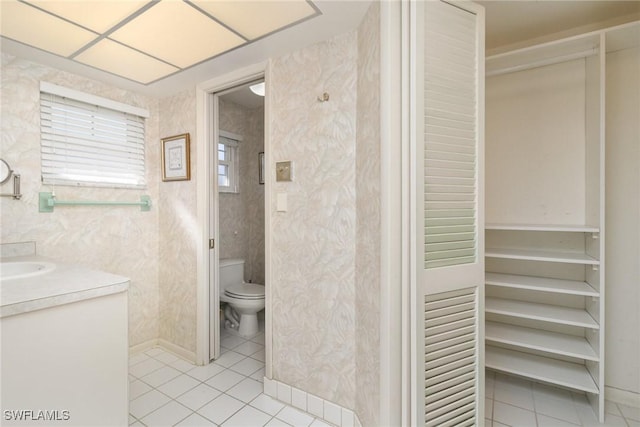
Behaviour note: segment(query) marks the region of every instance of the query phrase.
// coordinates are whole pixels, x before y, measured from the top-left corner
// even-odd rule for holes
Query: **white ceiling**
[[[189,4],[222,8],[226,5],[251,4],[253,15],[243,17],[243,22],[236,24],[237,32],[249,38],[259,37],[254,41],[239,47],[231,46],[231,50],[196,65],[190,65],[194,59],[181,57],[179,49],[173,49],[174,59],[167,61],[181,68],[179,62],[184,66],[184,70],[148,84],[137,83],[131,76],[124,78],[116,75],[126,73],[128,69],[144,66],[136,62],[131,52],[142,48],[135,46],[122,54],[120,61],[100,61],[104,57],[98,49],[91,57],[91,48],[82,52],[75,61],[64,57],[65,51],[57,55],[18,42],[9,38],[1,37],[1,48],[4,52],[108,83],[123,88],[151,95],[166,96],[236,69],[266,60],[348,31],[357,27],[370,4],[370,0],[337,1],[329,0],[317,0],[309,2],[317,13],[306,17],[300,22],[264,37],[259,36],[270,28],[265,26],[265,8],[284,4],[292,8],[295,3],[288,1],[276,0],[242,1],[236,0],[222,1],[190,0]],[[133,23],[143,27],[153,24],[152,15],[145,13],[129,21],[125,18],[124,25],[111,32],[109,38],[104,38],[94,45],[103,51],[118,50],[140,41],[126,32],[127,24]],[[117,2],[111,0],[95,1],[109,5],[135,2],[150,5],[148,10],[152,11],[164,3],[176,3],[176,0],[165,0],[158,5],[155,1],[151,4],[148,0],[128,0]],[[185,32],[194,24],[185,18],[174,24],[178,30]],[[156,50],[155,55],[165,55],[151,37],[147,46]],[[71,44],[87,31],[76,31],[67,38]],[[92,3],[85,0],[68,0],[80,7]],[[78,11],[77,15],[86,19],[95,12]],[[5,8],[5,4],[15,4],[15,1],[0,0],[0,8]],[[85,23],[84,28],[94,28],[97,33],[104,28],[91,27],[95,23]],[[213,43],[200,40],[196,45],[204,48]],[[40,6],[47,5],[45,0],[28,0]],[[287,14],[283,11],[274,17],[277,26],[279,16]],[[109,66],[114,67],[108,72],[100,70]],[[223,18],[228,22],[235,17],[230,16]],[[25,8],[26,4],[18,3],[18,8]],[[160,63],[157,67],[167,67],[167,63]],[[112,42],[111,37],[116,38],[119,43]],[[157,69],[159,77],[164,70]],[[149,22],[135,22],[143,19]],[[74,11],[64,11],[69,15]]]
[[[486,46],[487,50],[495,49],[504,46],[512,45],[552,34],[564,32],[571,29],[584,27],[587,31],[594,30],[585,28],[605,21],[615,24],[630,20],[620,18],[640,19],[640,1],[631,0],[623,1],[606,0],[600,1],[571,0],[567,1],[530,1],[522,0],[500,1],[482,1],[476,1],[485,7],[486,29]],[[610,22],[617,20],[621,22]]]
[[[122,88],[157,96],[165,96],[239,68],[266,60],[348,31],[357,27],[372,0],[313,0],[320,15],[223,54],[166,78],[147,85],[140,84],[71,60],[3,38],[0,43],[2,51],[64,70],[106,82]],[[477,1],[486,8],[486,38],[487,50],[516,44],[553,33],[561,33],[576,27],[586,28],[598,22],[619,20],[640,19],[640,1],[586,1],[582,0],[564,1],[535,1],[514,0],[510,1]],[[179,22],[180,27],[190,26],[188,22]],[[262,0],[262,4],[276,0]]]

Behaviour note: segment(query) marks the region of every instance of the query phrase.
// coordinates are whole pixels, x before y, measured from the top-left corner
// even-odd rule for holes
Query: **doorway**
[[[265,239],[264,118],[264,79],[260,78],[211,94],[213,131],[210,141],[212,175],[210,214],[210,227],[215,237],[210,244],[215,250],[211,251],[209,326],[209,360],[219,358],[223,350],[232,350],[234,345],[245,340],[255,339],[264,342],[265,310],[257,306],[258,330],[250,333],[240,328],[240,324],[248,322],[247,318],[240,315],[235,304],[227,300],[222,287],[227,285],[226,281],[221,281],[220,268],[228,265],[231,259],[246,283],[265,285]]]

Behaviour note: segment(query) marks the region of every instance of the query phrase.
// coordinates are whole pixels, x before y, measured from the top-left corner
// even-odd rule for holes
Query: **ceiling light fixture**
[[[256,95],[264,97],[265,95],[265,84],[266,83],[262,82],[250,86],[250,90]]]

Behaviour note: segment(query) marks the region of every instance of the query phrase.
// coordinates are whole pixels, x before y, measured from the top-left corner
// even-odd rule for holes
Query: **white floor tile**
[[[174,399],[199,385],[200,383],[199,381],[185,374],[183,374],[158,387],[158,390],[166,394]]]
[[[181,405],[177,402],[172,400],[172,401],[151,413],[140,420],[142,423],[148,426],[172,426],[184,419],[192,413],[191,410]]]
[[[144,353],[138,353],[129,357],[129,363],[128,361],[129,367],[130,367],[135,365],[150,358],[149,356]]]
[[[164,350],[158,347],[155,347],[144,352],[146,353],[146,354],[153,357],[161,354],[164,353]]]
[[[180,427],[217,427],[217,425],[209,420],[196,413],[194,413],[176,425]]]
[[[152,372],[165,366],[164,364],[152,358],[147,359],[129,368],[129,373],[134,376],[138,378],[145,376]]]
[[[616,403],[609,401],[605,401],[605,414],[610,414],[619,416],[623,416],[619,409]]]
[[[314,419],[314,420],[310,425],[310,427],[331,427],[331,425],[326,423],[325,422],[318,419]]]
[[[241,381],[246,378],[246,377],[230,370],[225,370],[207,381],[206,384],[217,389],[221,391],[226,391]]]
[[[538,427],[575,427],[576,424],[570,423],[565,421],[539,414],[537,414]],[[578,426],[582,424],[577,424]]]
[[[533,394],[530,385],[524,385],[516,383],[496,383],[494,390],[494,400],[514,406],[533,411],[534,409],[534,405]]]
[[[270,415],[274,416],[280,411],[284,408],[284,404],[264,394],[261,394],[253,400],[250,405]]]
[[[135,427],[144,427],[144,426],[141,422],[137,421],[132,424],[130,424],[130,426]]]
[[[626,420],[629,426],[630,427],[640,427],[640,421],[636,421],[631,419],[628,419]]]
[[[272,417],[250,406],[245,406],[245,407],[233,415],[233,416],[223,423],[222,427],[251,427],[262,426],[268,422],[269,422]]]
[[[246,358],[230,367],[230,369],[243,375],[247,376],[251,375],[260,369],[265,367],[265,364],[257,360],[250,358]]]
[[[205,381],[222,372],[226,369],[225,368],[212,363],[207,365],[202,366],[198,366],[186,372],[186,374],[197,379],[201,381]]]
[[[260,369],[250,376],[251,378],[261,382],[265,381],[264,380],[265,372],[265,368],[262,368]]]
[[[138,419],[140,419],[157,409],[169,402],[172,399],[156,390],[152,390],[131,401],[129,407],[129,412]]]
[[[575,424],[580,424],[580,419],[573,403],[573,400],[570,395],[566,397],[558,395],[550,397],[545,396],[537,393],[535,399],[535,409],[537,413],[569,422]]]
[[[624,419],[625,418],[613,415],[607,414],[605,416],[605,421],[604,425],[608,427],[622,427],[627,426],[627,424]],[[585,426],[592,427],[592,425],[585,423],[582,424]],[[601,426],[601,424],[595,424],[593,425]]]
[[[237,352],[246,356],[249,356],[259,351],[264,351],[264,346],[260,344],[250,341],[246,341],[246,342],[234,348],[233,351]]]
[[[163,384],[177,377],[183,373],[169,366],[164,366],[157,370],[140,378],[143,381],[153,387],[158,387]]]
[[[244,406],[244,403],[238,400],[224,394],[223,394],[218,397],[201,408],[198,413],[208,419],[218,424],[222,424]]]
[[[219,396],[221,392],[205,384],[200,384],[200,385],[190,390],[177,398],[176,400],[191,409],[196,410],[200,408],[214,399]]]
[[[229,351],[221,355],[218,359],[214,361],[214,363],[223,367],[227,368],[232,366],[244,359],[246,356],[239,353],[233,351]]]
[[[129,384],[129,400],[133,400],[152,389],[152,387],[143,382],[139,380],[135,380]]]
[[[629,420],[630,419],[636,421],[640,421],[640,408],[637,408],[620,404],[618,404],[618,406],[624,417]]]
[[[265,361],[265,351],[266,350],[262,349],[249,356],[254,359],[255,359],[264,363]]]
[[[265,425],[264,427],[291,427],[291,425],[286,423],[285,422],[274,417],[266,424]]]
[[[265,343],[265,334],[266,333],[262,332],[250,339],[250,341],[260,344],[264,345]]]
[[[516,426],[509,426],[505,424],[500,423],[494,420],[492,423],[492,426],[495,427],[518,427]],[[488,427],[487,425],[486,427]]]
[[[494,413],[493,420],[507,425],[521,427],[536,427],[536,420],[534,412],[510,405],[495,400],[494,405]]]
[[[229,349],[233,349],[238,346],[246,342],[246,340],[238,336],[232,335],[227,335],[221,339],[220,344],[221,346],[226,348]]]
[[[186,372],[197,367],[194,364],[182,359],[178,359],[168,364],[170,366],[183,372]]]
[[[286,406],[275,416],[279,419],[287,423],[297,427],[308,426],[313,422],[314,418],[305,413],[302,412],[289,406]]]
[[[226,392],[229,395],[246,403],[250,402],[262,393],[263,387],[262,383],[249,378],[246,378],[231,388]]]
[[[164,352],[156,356],[154,356],[155,359],[160,361],[166,364],[169,364],[179,359],[176,355],[166,352]]]

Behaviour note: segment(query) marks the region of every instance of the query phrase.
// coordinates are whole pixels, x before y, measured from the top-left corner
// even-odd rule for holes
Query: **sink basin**
[[[39,261],[23,261],[21,262],[4,262],[0,263],[0,280],[5,280],[23,278],[45,274],[55,269],[55,264],[49,262]]]

